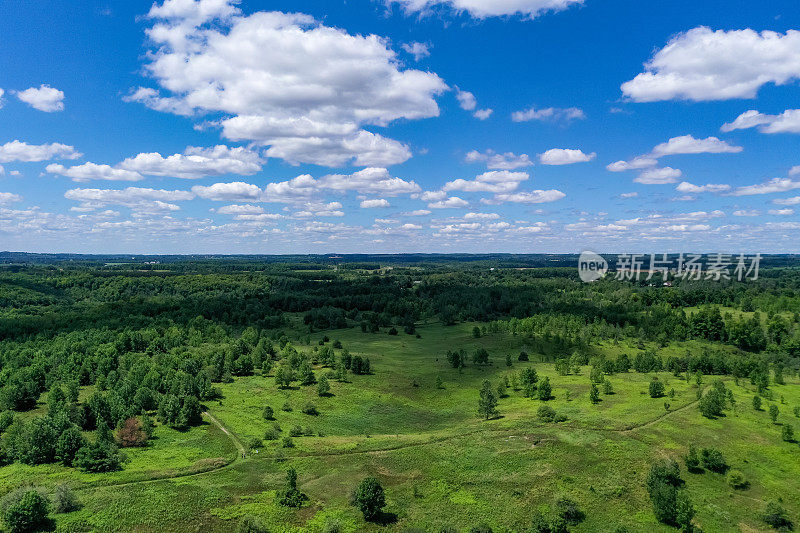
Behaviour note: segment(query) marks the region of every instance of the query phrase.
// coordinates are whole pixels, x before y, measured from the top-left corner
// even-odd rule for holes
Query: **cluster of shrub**
[[[58,484],[52,494],[48,494],[44,489],[36,487],[21,487],[9,493],[0,500],[0,517],[6,530],[12,533],[23,533],[41,531],[50,531],[54,529],[54,521],[50,513],[62,514],[72,512],[81,508],[82,504],[69,486],[65,484]]]

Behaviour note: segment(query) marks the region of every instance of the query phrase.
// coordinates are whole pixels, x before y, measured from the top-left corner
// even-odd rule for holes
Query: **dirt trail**
[[[240,456],[244,458],[246,454],[246,449],[245,447],[237,436],[220,422],[216,417],[206,410],[203,414],[205,416],[215,425],[228,436],[237,448]]]

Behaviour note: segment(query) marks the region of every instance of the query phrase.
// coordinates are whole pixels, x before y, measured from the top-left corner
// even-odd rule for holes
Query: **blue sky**
[[[258,1],[194,0],[87,2],[21,0],[5,4],[0,22],[0,249],[43,252],[218,253],[581,252],[798,252],[800,221],[800,110],[800,22],[795,2],[555,0],[386,0]]]

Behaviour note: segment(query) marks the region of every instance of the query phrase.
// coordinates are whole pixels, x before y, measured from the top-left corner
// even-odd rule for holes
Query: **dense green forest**
[[[791,421],[800,415],[800,267],[789,257],[766,258],[759,279],[744,282],[672,280],[580,282],[570,256],[519,256],[207,258],[27,257],[4,253],[0,267],[0,466],[2,520],[10,531],[182,530],[303,531],[352,531],[389,526],[398,530],[473,531],[651,531],[654,527],[723,530],[726,519],[748,524],[730,530],[790,526],[797,512],[798,454]],[[618,482],[616,489],[596,487],[598,460],[615,476],[624,444],[588,459],[592,466],[569,474],[594,490],[586,495],[559,480],[554,502],[508,478],[538,464],[525,454],[550,441],[543,451],[554,464],[575,450],[557,444],[609,430],[617,439],[684,415],[693,407],[699,445],[673,436],[655,436],[655,458],[638,448],[629,461],[644,464],[632,475],[639,483]],[[490,436],[502,431],[539,440],[523,454],[498,465],[482,466],[483,457],[459,465],[457,481],[427,469],[422,455],[403,455],[400,465],[382,467],[379,454],[422,454],[425,447],[458,445],[467,455],[505,452]],[[191,508],[193,515],[169,515],[158,524],[146,517],[158,515],[153,493],[140,494],[136,484],[189,477],[215,495]],[[777,448],[779,466],[758,462],[737,438],[737,431],[766,435],[759,419],[781,429],[762,445]],[[692,501],[691,474],[706,470],[728,475],[726,488],[708,487],[709,474],[697,492],[707,499],[749,492],[747,505]],[[128,495],[149,511],[138,518],[98,511]],[[730,451],[700,442],[729,434]],[[615,509],[635,513],[630,520],[614,524]],[[794,466],[786,472],[784,457],[793,457]],[[730,456],[750,458],[732,465]]]

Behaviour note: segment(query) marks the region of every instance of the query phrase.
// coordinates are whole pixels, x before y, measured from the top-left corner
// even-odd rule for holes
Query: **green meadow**
[[[800,404],[800,382],[792,377],[769,387],[774,401],[765,401],[762,412],[752,409],[753,386],[746,380],[704,375],[699,385],[695,376],[625,372],[607,376],[613,390],[594,405],[589,400],[589,366],[564,376],[533,350],[530,337],[493,332],[475,339],[472,322],[449,326],[432,323],[416,328],[419,335],[366,333],[354,328],[313,333],[307,346],[298,325],[296,348],[308,354],[324,335],[371,361],[371,375],[350,375],[346,382],[331,380],[331,394],[320,398],[314,385],[279,390],[272,375],[257,373],[220,384],[221,398],[204,402],[204,423],[183,432],[160,425],[146,448],[126,449],[127,461],[120,472],[89,474],[57,465],[29,466],[17,463],[0,468],[0,485],[6,489],[31,483],[48,488],[65,482],[75,489],[84,508],[55,518],[57,531],[234,531],[242,517],[254,517],[272,532],[371,531],[465,531],[483,522],[496,531],[528,531],[533,511],[548,512],[557,497],[566,496],[577,502],[587,517],[571,531],[674,531],[655,520],[644,484],[650,465],[662,458],[682,459],[690,445],[717,448],[750,484],[746,490],[731,489],[722,473],[682,473],[696,509],[695,524],[704,531],[765,531],[761,516],[766,500],[780,500],[788,510],[800,509],[800,445],[781,441],[781,424],[800,425],[792,410]],[[510,388],[498,404],[499,417],[486,421],[477,415],[478,390],[485,379],[497,386],[505,377],[529,367],[551,380],[553,398],[547,402],[562,420],[543,422],[536,413],[544,401],[524,397],[521,391]],[[358,479],[376,476],[385,488],[389,524],[366,523],[349,501]],[[698,395],[707,391],[714,379],[722,379],[734,397],[734,407],[717,419],[704,418],[698,410]],[[310,498],[301,509],[282,508],[274,499],[290,466],[299,473],[298,488]],[[452,369],[445,356],[448,349],[488,350],[491,365]],[[594,349],[612,359],[624,353],[634,356],[641,349],[628,341],[602,341]],[[664,356],[703,349],[703,341],[686,341],[655,349]],[[666,385],[667,397],[650,398],[647,387],[655,375]],[[781,411],[775,424],[766,411],[773,402]],[[276,421],[266,421],[261,414],[267,404],[273,408]],[[265,440],[265,431],[280,426],[278,440]],[[317,416],[302,412],[308,403],[316,405]],[[291,448],[283,440],[299,427],[301,436],[291,437]],[[529,362],[517,360],[521,350],[529,353]],[[44,395],[35,413],[46,409]]]

